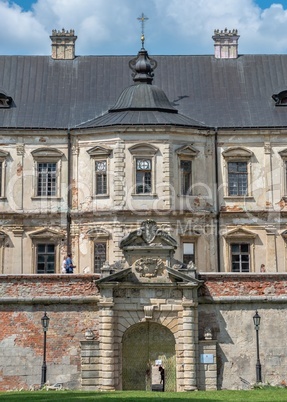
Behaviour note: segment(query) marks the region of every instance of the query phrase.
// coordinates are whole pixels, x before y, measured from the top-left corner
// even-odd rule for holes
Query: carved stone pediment
[[[36,161],[37,159],[50,158],[59,159],[64,155],[62,152],[55,148],[51,148],[46,147],[42,148],[39,148],[32,151],[31,153]]]
[[[239,227],[229,231],[224,236],[227,240],[238,239],[255,239],[257,236],[257,234],[240,226]]]
[[[55,230],[49,229],[42,229],[34,231],[28,235],[32,238],[38,239],[36,238],[43,239],[58,239],[63,237],[63,234],[60,232]]]

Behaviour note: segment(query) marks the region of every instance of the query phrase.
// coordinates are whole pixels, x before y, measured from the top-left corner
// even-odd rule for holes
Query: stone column
[[[184,372],[184,391],[192,391],[197,390],[197,380],[196,376],[197,370],[197,338],[198,340],[197,332],[196,313],[195,309],[196,307],[195,303],[191,300],[184,300],[182,304],[183,308],[182,317],[183,329],[184,349],[183,353],[184,359],[183,358]]]
[[[100,323],[99,328],[100,344],[101,366],[101,381],[100,388],[103,390],[115,390],[115,373],[114,340],[114,320],[113,301],[104,299],[99,303],[100,313]]]

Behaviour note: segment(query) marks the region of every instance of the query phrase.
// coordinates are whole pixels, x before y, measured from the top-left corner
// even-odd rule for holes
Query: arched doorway
[[[134,325],[125,332],[122,342],[122,378],[123,390],[162,390],[162,384],[160,384],[160,373],[158,369],[160,364],[165,368],[165,391],[176,392],[176,373],[175,350],[175,341],[174,336],[169,329],[159,324],[152,322],[145,322]]]

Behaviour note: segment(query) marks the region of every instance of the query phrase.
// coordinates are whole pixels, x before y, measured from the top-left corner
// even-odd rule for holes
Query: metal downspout
[[[68,129],[67,136],[68,147],[67,160],[68,167],[66,168],[68,169],[67,176],[68,187],[67,196],[67,215],[66,219],[67,225],[67,254],[71,253],[71,232],[70,234],[71,228],[71,217],[72,197],[71,174],[72,153],[71,140],[71,136],[70,129]]]
[[[221,266],[220,245],[220,221],[219,200],[219,189],[218,185],[219,179],[218,180],[219,175],[218,156],[218,131],[217,127],[214,128],[215,134],[215,139],[214,143],[215,151],[215,188],[216,196],[215,194],[216,208],[216,223],[215,227],[216,233],[215,232],[217,247],[217,269],[219,273],[221,270]]]

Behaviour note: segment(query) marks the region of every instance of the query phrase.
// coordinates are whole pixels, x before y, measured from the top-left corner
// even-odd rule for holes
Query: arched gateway
[[[123,390],[163,390],[172,392],[176,391],[176,367],[175,344],[175,340],[174,336],[170,330],[162,325],[150,321],[133,325],[124,333],[122,345],[122,374]],[[164,367],[164,381],[161,381],[159,366]]]
[[[98,306],[100,310],[98,352],[101,357],[98,367],[98,386],[102,389],[155,389],[160,387],[159,364],[165,368],[165,390],[176,391],[190,391],[198,388],[198,331],[197,290],[201,282],[195,278],[195,271],[192,266],[184,266],[175,262],[173,258],[176,242],[169,234],[158,228],[154,221],[145,221],[138,230],[132,232],[122,240],[121,245],[127,265],[121,267],[117,266],[112,267],[107,263],[103,268],[102,278],[97,281],[101,296]]]

